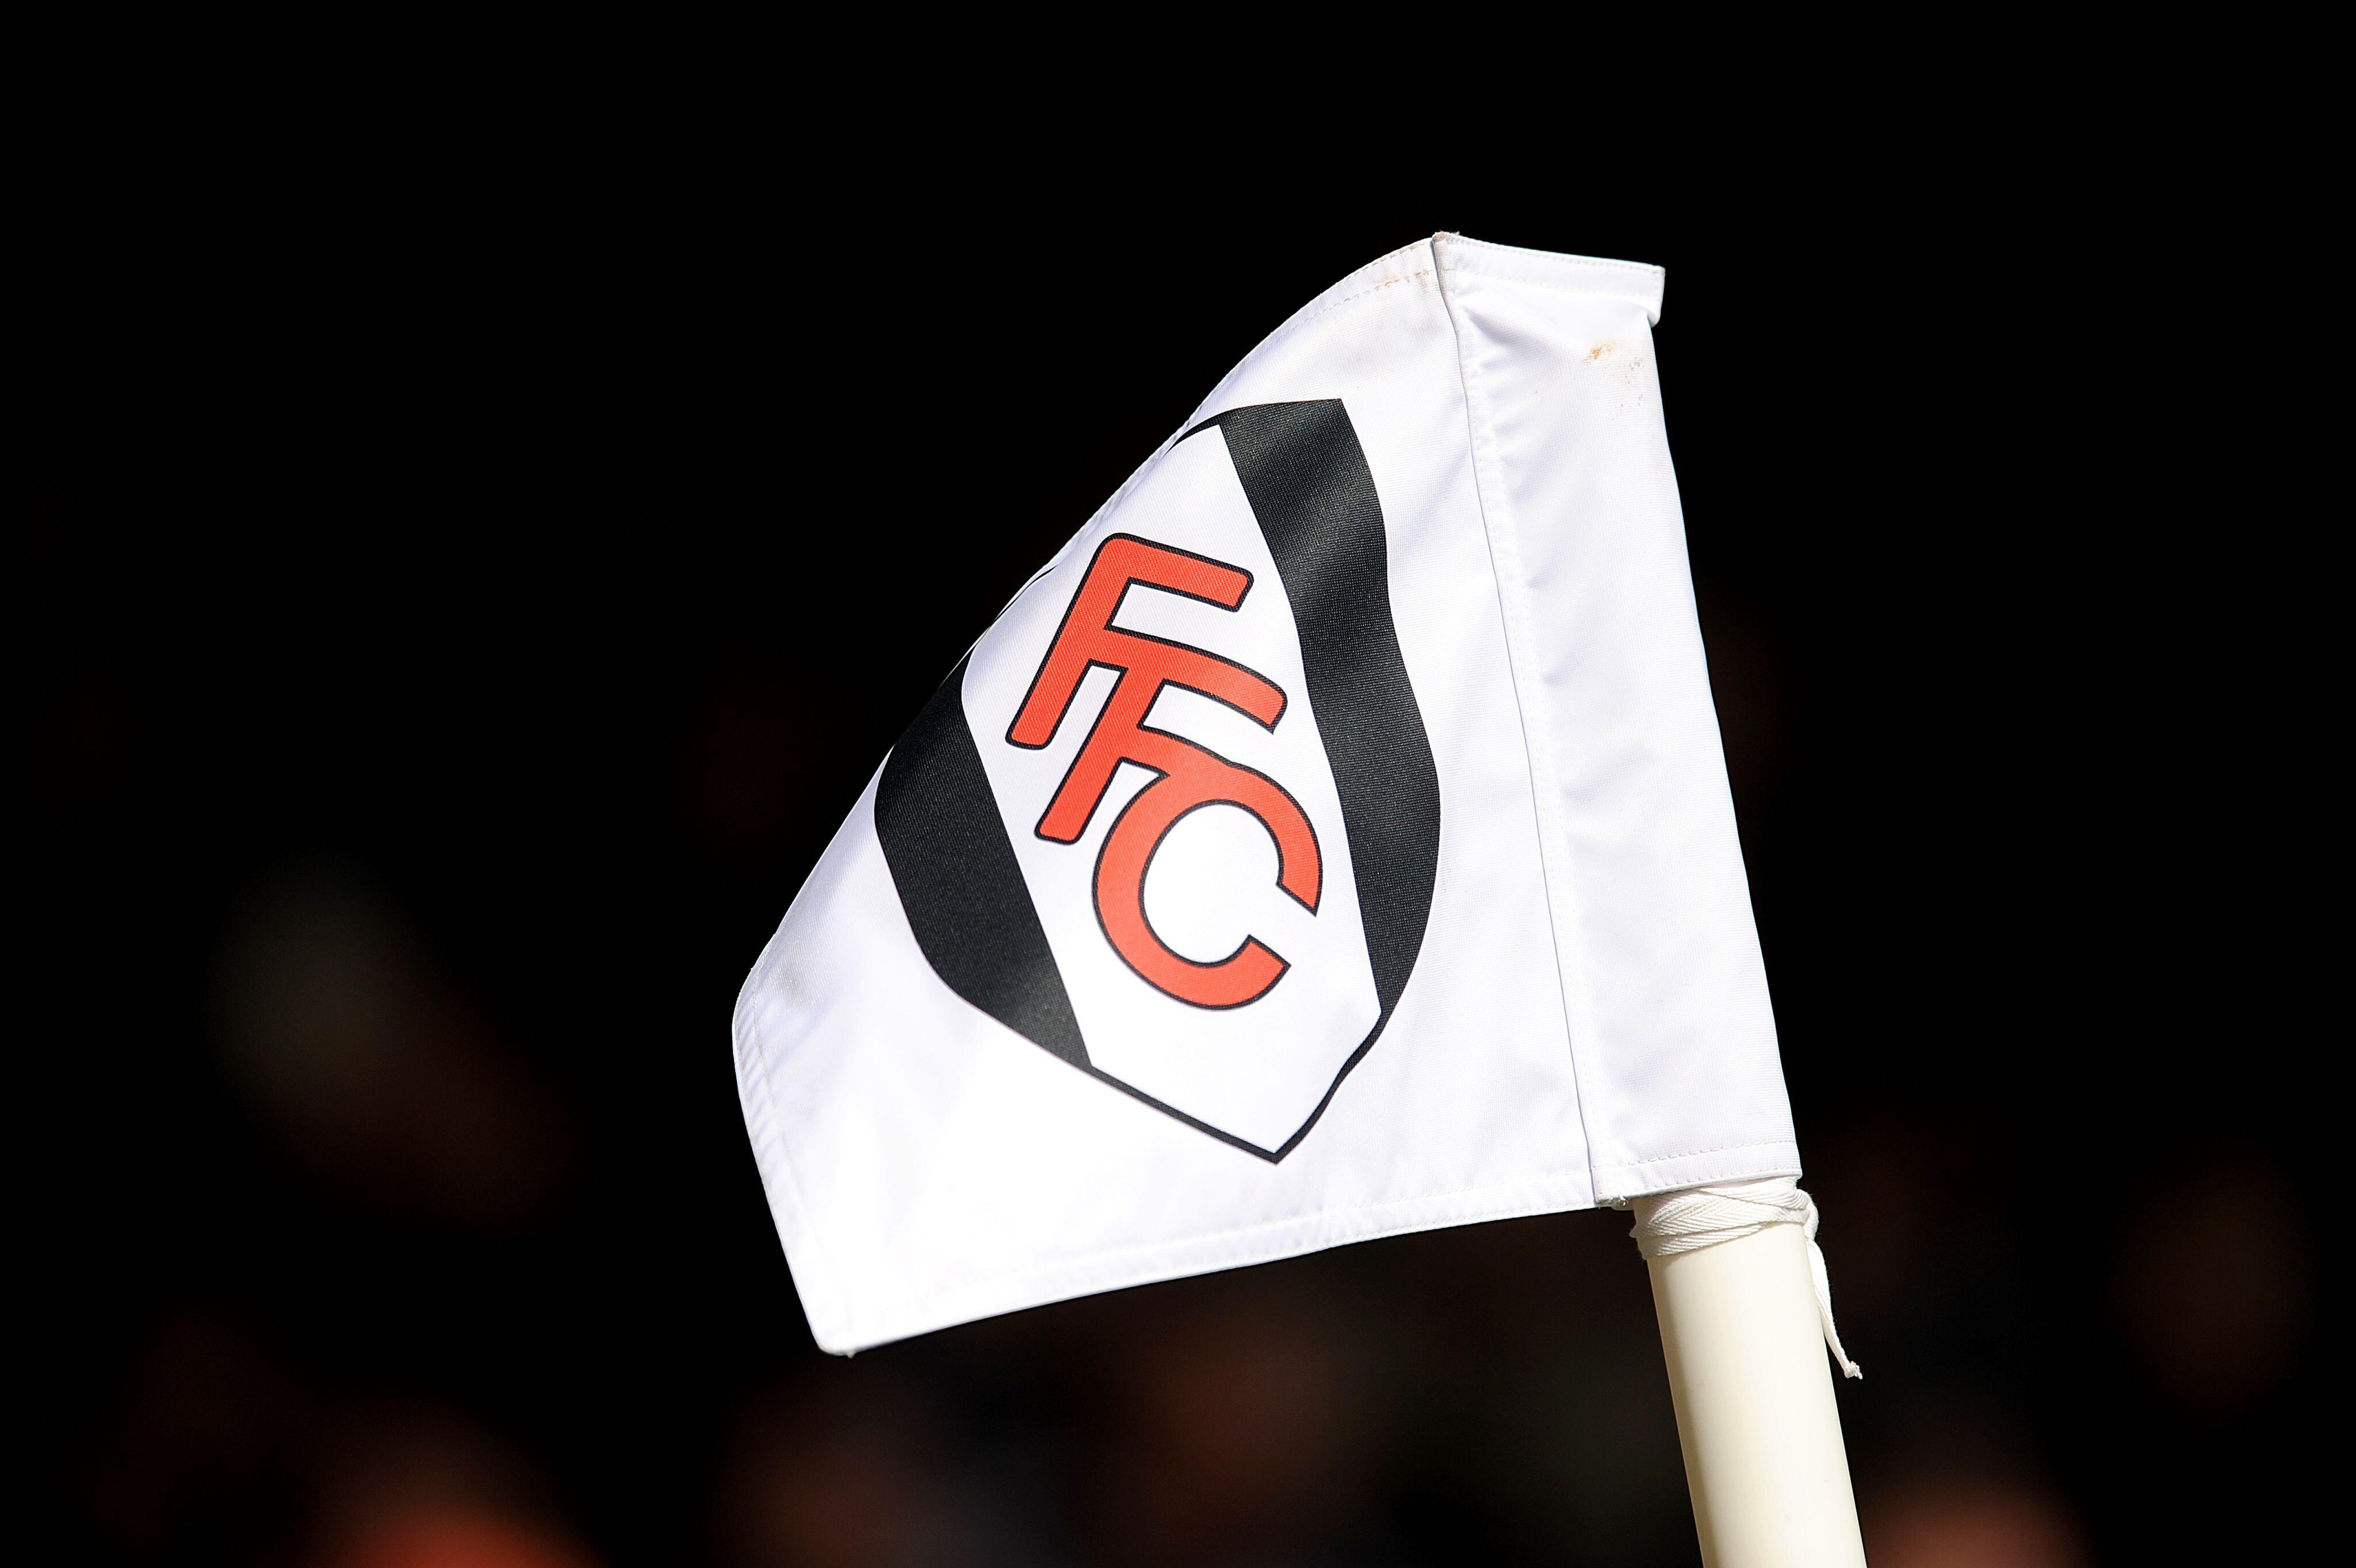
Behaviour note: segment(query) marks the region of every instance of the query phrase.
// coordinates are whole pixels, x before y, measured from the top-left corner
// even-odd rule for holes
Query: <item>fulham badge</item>
[[[937,693],[889,757],[877,788],[874,822],[916,943],[941,982],[964,1000],[1072,1066],[1225,1143],[1276,1162],[1309,1135],[1351,1069],[1377,1044],[1415,966],[1431,905],[1441,812],[1437,771],[1393,624],[1382,505],[1344,404],[1332,400],[1235,408],[1192,429],[1021,596]]]

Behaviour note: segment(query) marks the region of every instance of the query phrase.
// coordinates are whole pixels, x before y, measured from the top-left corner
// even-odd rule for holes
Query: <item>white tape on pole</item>
[[[1753,1190],[1793,1187],[1788,1180],[1633,1199],[1638,1239],[1647,1257],[1703,1559],[1708,1568],[1861,1568],[1865,1562],[1831,1377],[1821,1347],[1828,1343],[1854,1376],[1832,1327],[1821,1260],[1813,1244],[1813,1208],[1802,1194]]]
[[[1802,1227],[1824,1341],[1847,1378],[1862,1378],[1862,1369],[1847,1355],[1835,1325],[1826,1265],[1816,1240],[1821,1218],[1811,1196],[1798,1189],[1794,1177],[1775,1178],[1715,1186],[1634,1199],[1629,1204],[1638,1221],[1630,1233],[1646,1260],[1688,1252],[1754,1234],[1771,1225],[1794,1224]]]

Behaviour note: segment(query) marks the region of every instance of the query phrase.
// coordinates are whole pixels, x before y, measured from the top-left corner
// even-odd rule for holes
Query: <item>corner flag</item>
[[[1662,299],[1659,268],[1512,250],[1443,234],[1387,255],[1329,289],[1262,342],[1002,612],[913,720],[822,856],[743,988],[733,1027],[742,1106],[776,1220],[817,1342],[841,1353],[1044,1302],[1426,1228],[1554,1211],[1800,1171],[1696,617],[1649,335]]]

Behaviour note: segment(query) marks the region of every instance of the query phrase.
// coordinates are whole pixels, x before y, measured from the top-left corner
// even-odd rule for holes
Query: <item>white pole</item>
[[[1743,1235],[1647,1259],[1705,1568],[1863,1568],[1864,1558],[1809,1254],[1810,1237],[1798,1223],[1772,1223]],[[1659,1207],[1683,1194],[1633,1200],[1641,1236]]]

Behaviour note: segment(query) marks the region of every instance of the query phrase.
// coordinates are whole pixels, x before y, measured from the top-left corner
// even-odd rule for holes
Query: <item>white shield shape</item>
[[[1234,1146],[1279,1161],[1317,1123],[1346,1073],[1376,1045],[1405,987],[1422,941],[1437,869],[1440,800],[1436,768],[1392,622],[1381,504],[1344,404],[1331,399],[1233,409],[1189,431],[1017,597],[931,701],[887,760],[874,805],[878,834],[911,928],[934,972],[960,997],[1078,1069]]]

